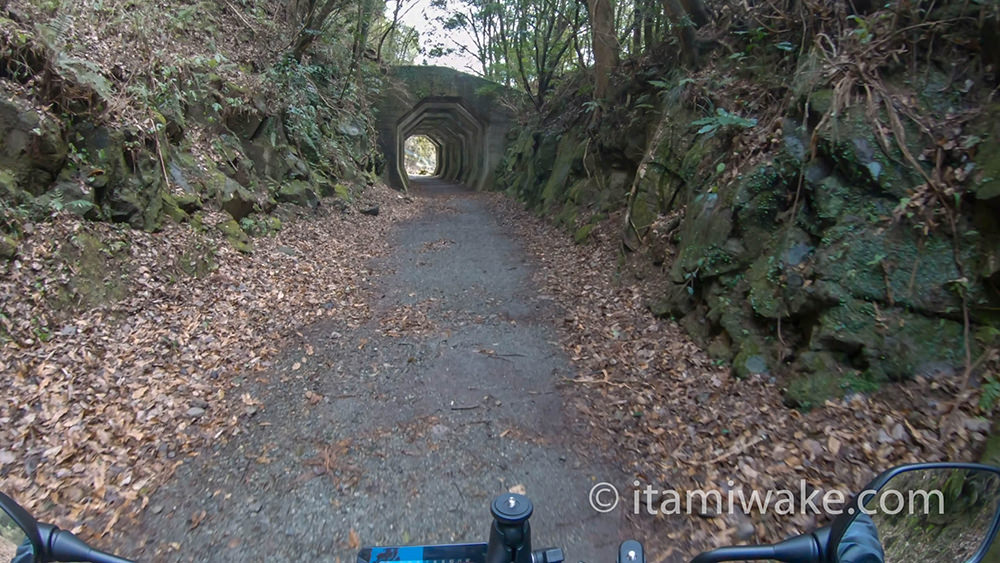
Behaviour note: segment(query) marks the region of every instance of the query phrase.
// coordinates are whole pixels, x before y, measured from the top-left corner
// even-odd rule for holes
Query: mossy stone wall
[[[682,212],[674,230],[675,253],[662,266],[662,294],[650,304],[654,313],[677,319],[715,358],[730,363],[737,376],[762,375],[783,378],[789,404],[808,407],[832,396],[875,389],[881,382],[918,376],[945,377],[964,373],[967,348],[974,360],[1000,325],[1000,172],[1000,120],[983,122],[973,190],[958,215],[957,238],[947,228],[929,229],[897,212],[923,180],[896,146],[881,147],[862,108],[850,108],[816,135],[815,154],[811,152],[813,130],[804,127],[802,110],[790,110],[766,160],[735,175],[722,173],[735,131],[722,128],[700,135],[692,122],[701,117],[680,100],[684,82],[675,76],[668,88],[661,88],[658,118],[636,119],[637,108],[605,116],[617,125],[612,133],[582,117],[560,127],[547,123],[519,131],[509,147],[500,185],[540,211],[571,227],[579,242],[586,239],[584,210],[620,211],[633,187],[630,227],[623,232],[624,248],[639,249],[637,234],[646,235],[656,220]],[[817,123],[833,92],[803,88],[799,95],[809,97],[810,123]],[[646,162],[635,156],[636,139],[645,139]],[[792,82],[802,84],[811,80],[806,64]],[[628,180],[617,184],[610,178],[624,168]],[[663,258],[648,248],[644,250],[657,263]],[[915,130],[906,137],[912,143],[921,136]],[[965,312],[971,325],[966,343]],[[911,153],[920,155],[920,146],[907,146]]]

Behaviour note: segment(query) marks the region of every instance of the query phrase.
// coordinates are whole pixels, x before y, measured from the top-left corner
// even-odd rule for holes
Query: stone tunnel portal
[[[409,189],[410,180],[405,167],[405,141],[412,136],[421,135],[430,139],[437,148],[437,162],[434,176],[446,181],[463,184],[474,191],[492,188],[494,171],[502,159],[506,136],[512,117],[497,98],[505,92],[502,86],[449,68],[428,66],[403,66],[392,69],[387,92],[379,102],[378,115],[379,144],[385,157],[384,180],[392,187],[405,191]]]

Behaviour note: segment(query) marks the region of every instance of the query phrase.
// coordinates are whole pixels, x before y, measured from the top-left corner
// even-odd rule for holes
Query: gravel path
[[[358,546],[485,541],[490,520],[488,506],[493,496],[510,488],[523,488],[536,506],[532,522],[534,547],[562,546],[569,561],[613,562],[623,525],[619,512],[601,516],[589,507],[588,492],[597,481],[623,482],[622,476],[589,447],[581,424],[569,419],[557,382],[570,374],[571,364],[556,342],[554,327],[558,314],[530,283],[531,264],[510,234],[502,230],[484,199],[451,186],[425,182],[418,189],[429,210],[416,220],[402,225],[395,236],[396,250],[387,260],[371,265],[374,319],[354,330],[336,321],[318,324],[289,341],[290,348],[268,373],[245,384],[252,396],[264,403],[239,436],[179,467],[167,484],[160,488],[119,552],[139,560],[279,560],[354,561]]]

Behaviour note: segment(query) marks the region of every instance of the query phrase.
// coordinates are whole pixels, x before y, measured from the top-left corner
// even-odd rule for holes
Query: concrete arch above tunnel
[[[491,189],[495,171],[503,157],[506,135],[513,117],[499,101],[499,96],[507,92],[502,86],[449,68],[428,66],[403,66],[392,69],[385,93],[377,106],[379,145],[385,157],[383,179],[395,189],[408,190],[409,183],[404,164],[404,142],[412,135],[428,136],[438,149],[437,169],[435,175],[446,181],[464,184],[474,190]]]

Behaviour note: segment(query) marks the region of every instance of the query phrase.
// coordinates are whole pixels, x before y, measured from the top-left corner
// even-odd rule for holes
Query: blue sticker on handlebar
[[[403,563],[485,563],[486,550],[487,546],[484,542],[480,544],[440,545],[424,546],[374,547],[362,549],[358,555],[358,563],[380,563],[384,562]]]

